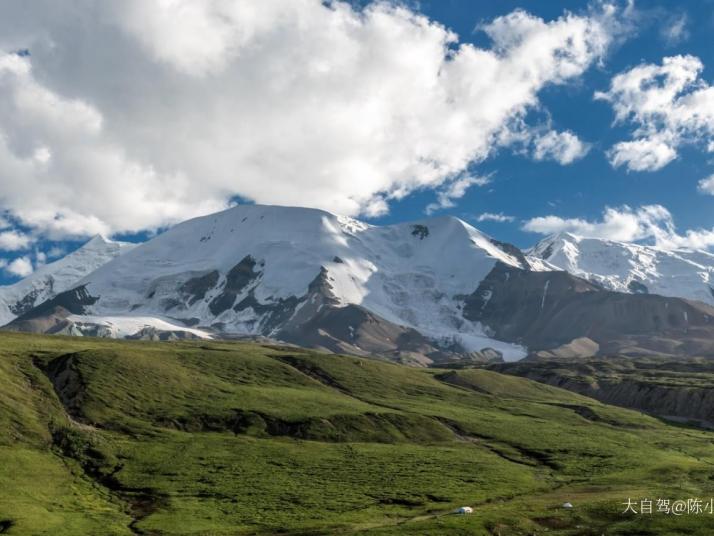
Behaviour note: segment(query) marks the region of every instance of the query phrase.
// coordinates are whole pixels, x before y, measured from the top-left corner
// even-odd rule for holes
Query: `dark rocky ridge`
[[[476,291],[464,299],[464,318],[480,322],[489,328],[496,339],[523,344],[533,351],[554,349],[580,338],[587,338],[599,345],[599,355],[614,354],[714,355],[714,308],[699,302],[648,294],[625,294],[606,290],[596,284],[564,272],[538,272],[518,269],[499,263],[481,283]]]
[[[97,298],[90,295],[85,286],[82,286],[63,292],[51,299],[31,309],[3,328],[14,331],[21,331],[45,333],[55,333],[65,328],[70,324],[66,318],[72,314],[80,315],[86,313],[86,307],[96,303]]]

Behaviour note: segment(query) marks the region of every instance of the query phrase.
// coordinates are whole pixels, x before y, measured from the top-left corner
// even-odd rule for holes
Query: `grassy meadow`
[[[714,514],[623,514],[627,499],[708,499],[714,496],[714,432],[679,426],[532,381],[481,369],[448,370],[411,368],[379,361],[241,342],[152,342],[53,337],[0,333],[0,535],[317,535],[321,534],[410,535],[607,535],[714,534]],[[472,506],[473,515],[452,515],[459,506]]]

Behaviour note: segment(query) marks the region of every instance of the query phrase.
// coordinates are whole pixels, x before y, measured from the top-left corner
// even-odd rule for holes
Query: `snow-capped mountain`
[[[385,349],[423,354],[418,347],[431,345],[477,351],[490,347],[512,358],[523,356],[523,348],[490,339],[480,325],[466,320],[461,313],[463,296],[473,292],[498,261],[520,268],[526,260],[517,248],[498,243],[459,219],[447,217],[380,227],[314,209],[240,205],[223,212],[184,222],[102,266],[73,285],[80,288],[72,304],[62,303],[73,315],[64,318],[61,329],[77,332],[91,325],[118,336],[136,329],[133,318],[142,317],[148,330],[157,327],[150,319],[170,324],[176,332],[194,328],[193,334],[217,332],[223,335],[266,336],[302,342],[310,331],[314,346],[358,351],[367,344],[374,352],[377,338]]]
[[[584,238],[568,233],[559,233],[543,240],[526,252],[529,256],[543,260],[555,267],[614,291],[632,293],[647,293],[695,300],[714,305],[714,254],[699,250],[666,250],[656,247],[592,238]]]
[[[109,261],[58,291],[55,283],[49,300],[33,297],[33,306],[5,327],[21,331],[150,339],[198,337],[243,337],[266,338],[342,353],[376,356],[416,364],[457,359],[518,359],[530,352],[545,352],[549,355],[714,355],[714,308],[701,301],[711,301],[708,283],[713,256],[703,252],[668,252],[654,248],[561,235],[543,241],[525,255],[517,247],[492,239],[456,217],[440,217],[380,227],[315,209],[241,205],[219,213],[189,220]],[[75,256],[63,260],[71,266],[88,264]]]
[[[113,241],[97,235],[77,250],[54,262],[41,266],[31,275],[11,285],[5,286],[0,286],[0,325],[6,324],[18,316],[25,313],[41,303],[54,297],[58,294],[73,287],[76,282],[99,267],[123,253],[130,250],[135,244]]]

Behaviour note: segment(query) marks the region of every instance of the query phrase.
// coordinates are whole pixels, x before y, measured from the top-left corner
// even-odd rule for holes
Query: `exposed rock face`
[[[190,306],[201,300],[204,299],[208,291],[215,287],[218,283],[220,276],[219,272],[217,270],[213,270],[205,274],[189,279],[179,287],[179,290],[187,301]]]
[[[320,272],[309,285],[307,294],[298,301],[299,307],[295,307],[296,311],[276,334],[278,339],[304,346],[326,350],[331,352],[365,356],[374,355],[419,366],[454,358],[454,352],[445,351],[414,329],[392,323],[362,307],[355,305],[341,306],[333,291],[328,271],[322,266]]]
[[[606,403],[639,410],[667,418],[697,422],[708,427],[714,426],[714,361],[698,360],[685,360],[670,362],[662,360],[605,358],[601,359],[551,360],[545,359],[527,360],[519,363],[494,365],[492,369],[566,389],[591,397]]]
[[[332,352],[366,356],[371,355],[382,356],[394,360],[416,365],[424,365],[437,361],[453,358],[453,354],[442,350],[431,341],[413,329],[391,323],[359,306],[349,305],[345,307],[324,306],[315,315],[309,316],[305,322],[289,326],[279,333],[279,338],[303,346],[327,350]]]
[[[49,363],[46,368],[45,372],[52,383],[55,391],[70,415],[75,418],[83,418],[82,405],[86,387],[83,378],[75,366],[75,361],[77,354],[68,354],[55,359]]]
[[[90,296],[86,288],[83,286],[63,292],[51,299],[32,309],[11,322],[4,329],[15,331],[22,331],[46,333],[57,333],[68,329],[70,323],[66,318],[73,314],[84,314],[86,307],[96,302],[97,298]],[[77,334],[70,331],[65,334]]]
[[[491,237],[491,242],[496,246],[510,255],[517,260],[521,268],[525,269],[529,269],[530,265],[527,258],[521,250],[515,246],[509,243],[496,240]]]
[[[209,305],[210,311],[215,315],[219,315],[223,312],[233,307],[236,300],[243,290],[250,284],[258,279],[262,275],[260,271],[255,270],[257,264],[255,260],[251,255],[245,257],[228,272],[226,276],[222,292],[211,301]]]
[[[412,226],[413,230],[412,231],[412,235],[418,237],[421,241],[429,236],[429,230],[427,226],[418,224]]]
[[[523,344],[533,351],[554,349],[569,344],[575,339],[586,338],[595,343],[598,354],[628,353],[633,354],[660,353],[668,355],[714,355],[714,308],[698,302],[646,294],[628,294],[609,291],[595,284],[563,272],[538,272],[523,270],[499,263],[482,282],[476,291],[464,300],[464,318],[480,322],[490,328],[495,338]]]
[[[627,287],[632,293],[647,294],[650,292],[646,285],[634,280],[629,282]]]

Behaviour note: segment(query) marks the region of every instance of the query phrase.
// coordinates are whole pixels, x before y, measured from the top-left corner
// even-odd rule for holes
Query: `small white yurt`
[[[562,506],[563,508],[568,509],[572,509],[573,507],[573,505],[569,502],[565,502]]]
[[[473,512],[473,508],[468,506],[462,506],[456,510],[456,513],[462,515],[472,514]]]

